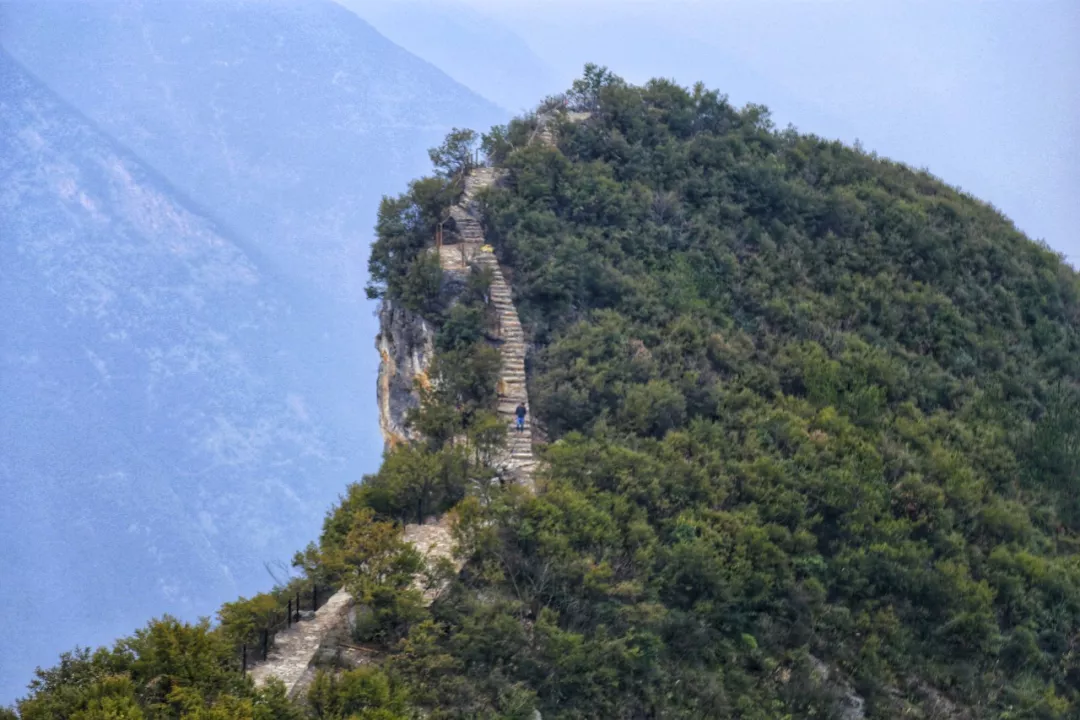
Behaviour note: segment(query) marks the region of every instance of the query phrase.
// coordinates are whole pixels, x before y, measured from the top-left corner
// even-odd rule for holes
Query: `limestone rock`
[[[377,387],[380,427],[385,443],[389,446],[414,439],[411,432],[405,425],[406,413],[420,404],[413,385],[416,380],[425,381],[434,351],[434,329],[427,321],[390,300],[384,299],[379,309],[380,331],[376,339],[376,345],[381,357]]]

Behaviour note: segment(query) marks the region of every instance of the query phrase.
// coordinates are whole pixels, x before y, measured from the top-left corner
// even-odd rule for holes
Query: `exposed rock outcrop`
[[[380,332],[375,340],[381,358],[379,370],[377,394],[381,432],[388,447],[414,439],[413,433],[406,427],[405,420],[408,411],[419,406],[419,399],[415,390],[415,382],[425,383],[433,354],[434,328],[425,319],[385,298],[379,308]]]
[[[810,659],[814,675],[816,680],[832,688],[836,695],[839,705],[839,716],[841,720],[862,720],[865,716],[865,701],[856,691],[850,681],[837,670],[811,654]]]

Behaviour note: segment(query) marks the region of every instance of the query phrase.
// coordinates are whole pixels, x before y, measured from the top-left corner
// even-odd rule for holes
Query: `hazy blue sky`
[[[587,61],[600,62],[636,83],[658,74],[689,84],[699,79],[728,94],[737,105],[752,100],[770,105],[779,124],[795,123],[800,129],[850,142],[858,138],[868,150],[927,169],[1002,209],[1021,229],[1066,254],[1074,265],[1080,263],[1080,34],[1080,0],[935,1],[747,0],[464,0],[516,30],[565,87]]]

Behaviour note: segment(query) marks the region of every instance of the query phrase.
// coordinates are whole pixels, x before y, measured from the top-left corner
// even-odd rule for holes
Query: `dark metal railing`
[[[290,629],[292,625],[303,621],[302,613],[315,612],[326,604],[336,590],[333,586],[312,584],[308,587],[299,588],[289,594],[284,606],[270,615],[265,624],[250,636],[248,641],[241,644],[238,650],[238,656],[241,672],[245,674],[252,665],[266,660],[274,645],[275,636],[283,630]]]

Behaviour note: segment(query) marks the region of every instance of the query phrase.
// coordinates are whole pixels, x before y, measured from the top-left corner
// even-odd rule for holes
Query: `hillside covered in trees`
[[[638,88],[591,66],[566,99],[586,120],[570,123],[560,98],[540,108],[556,121],[557,148],[535,143],[538,117],[520,118],[483,136],[483,150],[504,175],[481,199],[490,242],[509,278],[530,343],[529,395],[543,445],[535,495],[498,483],[486,461],[505,429],[492,420],[498,355],[487,339],[490,315],[482,271],[451,295],[428,246],[459,190],[471,134],[459,133],[434,155],[438,172],[381,205],[370,292],[426,318],[437,327],[436,358],[412,421],[424,439],[390,449],[379,473],[352,487],[328,517],[320,542],[296,556],[297,568],[320,582],[344,583],[368,611],[356,640],[381,648],[382,664],[318,677],[303,708],[290,706],[274,687],[257,691],[234,671],[231,649],[258,599],[225,606],[217,627],[158,622],[113,649],[73,657],[43,675],[19,711],[23,718],[411,717],[576,718],[1071,718],[1080,714],[1080,281],[1058,255],[1026,238],[993,208],[925,174],[841,144],[772,127],[765,107],[732,108],[719,93],[657,80]],[[426,607],[410,580],[423,566],[393,525],[452,508],[463,572],[428,572],[439,597]]]

